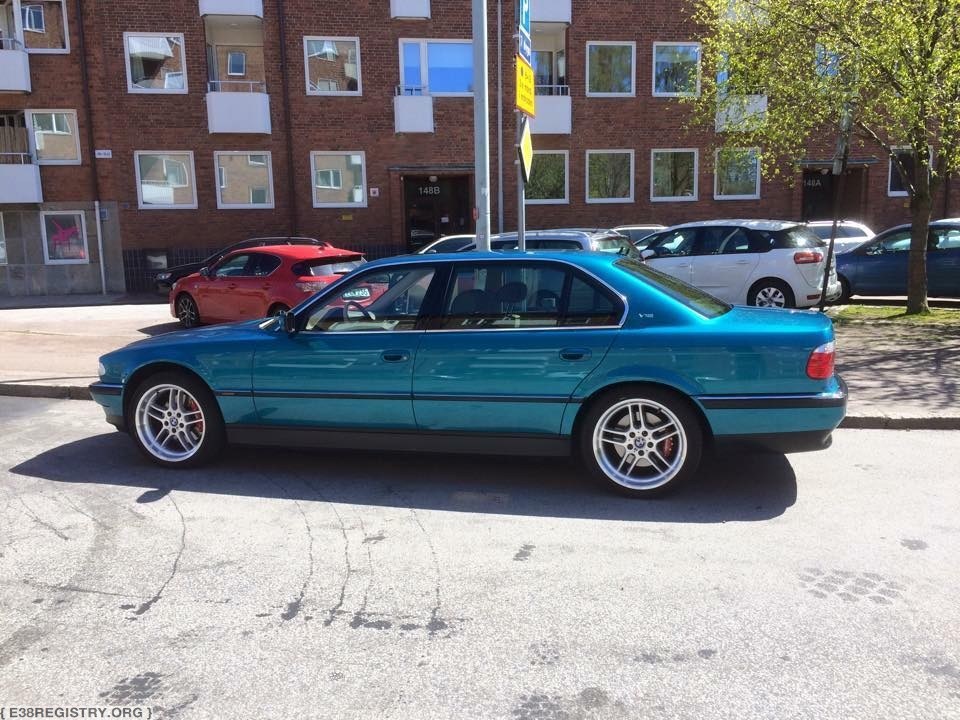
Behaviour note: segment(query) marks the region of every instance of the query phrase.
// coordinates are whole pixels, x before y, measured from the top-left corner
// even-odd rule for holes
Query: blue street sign
[[[517,0],[518,4],[518,33],[519,37],[518,46],[518,53],[528,64],[532,65],[532,47],[531,34],[530,11],[530,0]]]

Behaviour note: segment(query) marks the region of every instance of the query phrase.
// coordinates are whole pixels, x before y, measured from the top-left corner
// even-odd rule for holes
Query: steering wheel
[[[365,320],[374,321],[375,319],[373,315],[363,306],[358,301],[349,300],[344,303],[344,308],[345,312],[354,309],[358,310]]]

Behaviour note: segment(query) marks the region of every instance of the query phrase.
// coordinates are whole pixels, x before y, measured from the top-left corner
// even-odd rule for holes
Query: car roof
[[[328,257],[355,256],[362,256],[360,252],[338,248],[325,244],[321,246],[313,245],[284,245],[268,245],[244,248],[239,248],[229,254],[233,254],[251,251],[266,252],[295,260],[303,260]]]
[[[757,219],[718,219],[714,220],[705,220],[686,223],[671,226],[666,230],[672,230],[697,227],[738,226],[756,230],[777,231],[802,226],[799,222],[792,221]]]
[[[960,226],[960,218],[945,218],[943,219],[929,221],[929,227],[956,225]],[[912,227],[912,223],[904,223],[887,228],[874,236],[884,235],[893,232],[901,231]]]
[[[374,269],[380,266],[389,266],[403,264],[418,264],[438,262],[450,262],[467,263],[473,261],[490,261],[513,262],[526,259],[539,259],[556,260],[586,268],[594,266],[609,265],[625,256],[616,254],[590,251],[572,253],[568,251],[546,250],[533,250],[508,252],[470,250],[466,252],[402,255],[378,259],[364,265],[364,269]]]
[[[616,233],[611,230],[600,230],[594,231],[563,229],[557,230],[535,230],[525,231],[525,236],[530,238],[543,239],[566,239],[578,241],[590,240],[599,237],[605,237]],[[492,235],[490,240],[505,239],[515,239],[519,233],[513,232]]]
[[[637,224],[633,225],[620,225],[611,229],[615,231],[639,229],[643,230],[648,229],[656,230],[661,229],[666,229],[666,226],[659,224]]]

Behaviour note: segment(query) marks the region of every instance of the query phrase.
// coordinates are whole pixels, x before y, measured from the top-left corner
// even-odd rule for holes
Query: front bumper
[[[116,384],[97,382],[89,385],[89,390],[92,397],[104,410],[107,422],[123,432],[127,429],[123,410],[123,386]]]

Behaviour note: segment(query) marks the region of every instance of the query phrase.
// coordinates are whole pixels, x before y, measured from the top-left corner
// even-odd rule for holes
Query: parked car
[[[197,272],[203,267],[208,267],[214,265],[226,255],[236,250],[271,245],[311,245],[321,247],[330,245],[330,244],[313,238],[280,236],[282,237],[264,237],[247,239],[233,244],[218,251],[198,262],[181,264],[167,269],[157,273],[154,277],[156,291],[160,294],[167,295],[176,281],[186,276]]]
[[[279,317],[153,337],[102,356],[93,394],[110,423],[127,430],[145,457],[165,467],[188,467],[212,460],[225,443],[395,450],[581,456],[594,478],[623,493],[644,498],[671,490],[695,473],[705,447],[751,447],[786,452],[823,449],[845,413],[846,389],[834,371],[834,335],[831,322],[821,314],[761,308],[734,307],[631,258],[614,254],[555,252],[510,253],[480,252],[405,256],[370,262]]]
[[[416,250],[416,254],[430,254],[435,253],[458,252],[474,247],[475,234],[459,234],[442,237]]]
[[[712,220],[673,226],[648,239],[642,254],[653,267],[704,290],[730,303],[766,307],[804,308],[816,305],[820,299],[827,254],[826,244],[800,223],[764,220]],[[836,277],[836,263],[831,263],[827,299],[833,299],[840,296],[840,285]]]
[[[634,245],[640,249],[645,248],[645,240],[652,236],[656,232],[666,229],[667,226],[651,224],[649,225],[628,225],[615,227],[613,230],[630,238]]]
[[[627,237],[611,230],[586,230],[560,229],[558,230],[532,230],[525,233],[526,250],[563,250],[611,252],[638,258],[639,254]],[[490,242],[491,250],[500,251],[518,250],[519,246],[517,233],[505,233],[491,236]],[[437,244],[446,252],[463,252],[476,250],[476,242],[458,239],[445,246]],[[417,252],[423,254],[434,252],[428,245]],[[437,243],[442,243],[447,239],[442,239]],[[466,236],[453,236],[461,239]]]
[[[840,220],[837,225],[837,230],[834,243],[834,252],[838,255],[849,251],[857,247],[867,240],[874,237],[874,232],[867,226],[861,223],[847,220]],[[828,243],[832,231],[833,221],[826,220],[824,221],[812,221],[805,223],[818,237]]]
[[[872,295],[883,296],[907,294],[909,252],[911,241],[911,224],[903,224],[885,231],[851,251],[837,256],[837,269],[842,290],[840,301],[847,301],[851,295]],[[927,275],[929,296],[960,297],[960,218],[931,221],[927,244]]]
[[[214,264],[177,281],[170,292],[170,312],[185,329],[204,323],[214,323],[261,318],[287,310],[365,262],[361,254],[325,245],[271,245],[233,251]]]

